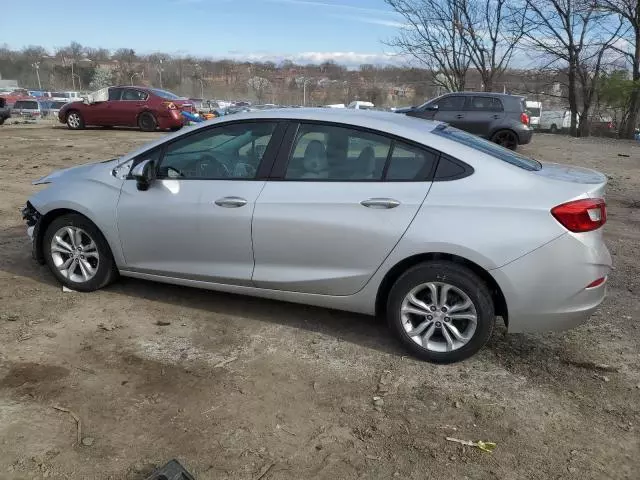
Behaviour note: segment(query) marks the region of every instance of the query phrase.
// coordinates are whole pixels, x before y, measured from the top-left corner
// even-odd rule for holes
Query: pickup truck
[[[10,109],[7,105],[6,100],[5,98],[0,97],[0,125],[2,125],[6,119],[10,118],[11,114]]]

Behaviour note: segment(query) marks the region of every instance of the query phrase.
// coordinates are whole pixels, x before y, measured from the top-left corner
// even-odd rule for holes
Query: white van
[[[374,108],[374,104],[370,102],[362,101],[353,101],[346,107],[349,109],[360,109],[367,110],[372,109]]]
[[[540,118],[542,111],[542,102],[532,101],[526,101],[526,110],[529,116],[529,124],[531,128],[538,129],[539,127]]]
[[[571,120],[571,114],[570,110],[551,110],[547,111],[542,111],[539,122],[539,130],[544,131],[548,131],[552,133],[556,133],[570,130]],[[577,116],[577,120],[579,123],[579,113]]]

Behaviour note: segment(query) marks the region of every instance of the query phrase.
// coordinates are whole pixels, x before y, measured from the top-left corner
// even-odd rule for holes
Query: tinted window
[[[120,100],[121,95],[122,93],[122,89],[120,88],[111,88],[107,91],[109,92],[109,96],[108,97],[109,101],[115,101]]]
[[[169,145],[159,168],[159,178],[210,179],[255,179],[258,167],[277,123],[256,122],[227,125],[208,129],[179,140]]]
[[[456,142],[467,146],[497,158],[511,164],[527,170],[540,170],[542,167],[538,161],[527,157],[476,136],[446,125],[439,125],[431,132],[437,135],[444,137]]]
[[[434,153],[399,142],[395,142],[385,180],[408,181],[421,181],[426,179],[433,169],[437,157]]]
[[[439,160],[437,169],[435,175],[434,180],[444,181],[453,179],[458,178],[462,176],[468,176],[464,174],[467,173],[467,169],[460,164],[442,155]],[[471,167],[466,167],[469,169]]]
[[[502,103],[499,99],[491,97],[473,96],[469,98],[468,109],[474,111],[489,111],[496,112],[503,111],[503,107]]]
[[[437,104],[440,111],[454,111],[463,110],[465,102],[465,97],[459,96],[450,96],[439,100]]]
[[[533,117],[540,117],[540,108],[536,108],[530,107],[527,110],[529,115]]]
[[[170,92],[164,90],[158,89],[151,89],[151,92],[156,95],[164,99],[171,100],[175,100],[180,99],[182,98]]]
[[[122,100],[131,101],[131,100],[138,101],[142,101],[146,100],[148,95],[144,92],[136,89],[124,89],[122,96]]]
[[[384,165],[388,156],[391,140],[383,136],[337,126],[308,124],[304,124],[300,127],[293,145],[285,177],[291,180],[331,180],[354,181],[381,180]]]
[[[14,109],[28,109],[37,110],[38,108],[38,103],[35,101],[17,101],[14,105]]]

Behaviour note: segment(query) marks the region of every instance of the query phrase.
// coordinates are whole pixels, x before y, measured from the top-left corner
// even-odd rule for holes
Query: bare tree
[[[399,34],[386,43],[400,53],[413,58],[430,70],[433,74],[434,83],[449,91],[460,91],[465,89],[467,72],[471,61],[468,51],[468,44],[463,40],[464,29],[459,28],[463,17],[458,0],[384,0],[388,5],[404,18],[406,26],[401,27]]]
[[[526,12],[527,6],[518,5],[514,6],[514,2],[505,0],[453,0],[457,3],[460,13],[460,22],[458,26],[461,38],[466,45],[471,65],[477,70],[482,78],[482,91],[492,91],[494,80],[500,77],[508,67],[515,50],[524,34]]]
[[[254,76],[249,79],[247,83],[248,86],[254,93],[258,102],[261,103],[265,97],[268,91],[270,91],[272,86],[270,81],[264,77]]]
[[[588,114],[593,96],[593,83],[601,71],[603,57],[620,35],[620,27],[609,28],[612,22],[611,14],[599,8],[593,0],[525,0],[527,7],[525,33],[526,45],[542,53],[546,66],[567,70],[568,101],[571,112],[570,132],[572,136],[587,133]],[[582,109],[578,108],[580,93],[582,97]],[[578,132],[578,120],[579,112],[582,123]]]
[[[627,43],[629,48],[625,49],[623,45],[618,45],[614,44],[611,48],[624,56],[630,62],[632,69],[632,75],[633,87],[630,94],[626,111],[623,116],[622,124],[620,129],[621,135],[627,138],[632,138],[640,113],[640,1],[636,0],[597,0],[601,7],[613,13],[622,17],[628,26],[627,34],[622,37],[623,43]]]

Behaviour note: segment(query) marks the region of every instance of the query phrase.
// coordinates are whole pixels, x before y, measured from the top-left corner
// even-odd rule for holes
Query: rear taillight
[[[551,213],[557,221],[570,231],[575,232],[586,232],[598,229],[606,223],[606,202],[602,199],[582,199],[562,204],[555,207],[551,210]]]
[[[585,287],[587,289],[591,289],[600,286],[606,282],[607,278],[606,275],[605,277],[601,277],[595,280]]]
[[[177,109],[176,105],[172,102],[163,102],[163,104],[167,109],[172,110],[177,110]]]
[[[525,125],[529,125],[529,121],[530,121],[529,117],[526,112],[522,112],[520,117],[521,123],[523,123]]]

